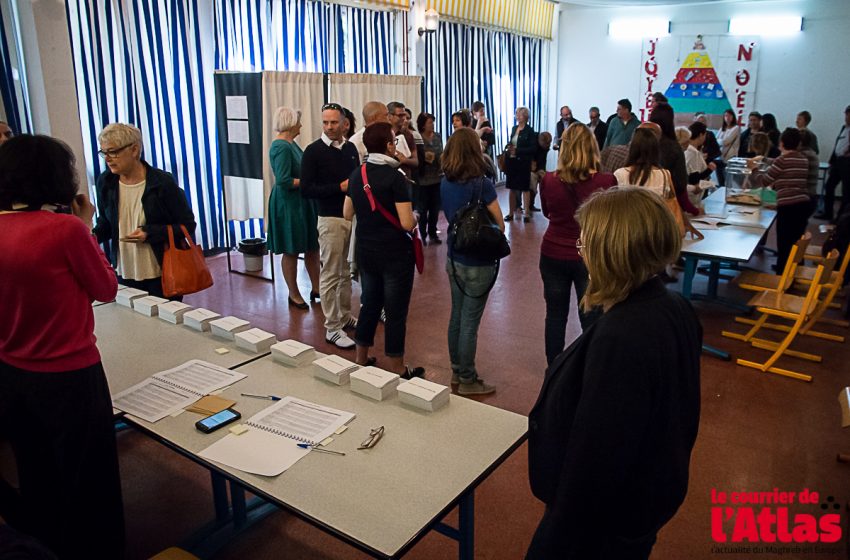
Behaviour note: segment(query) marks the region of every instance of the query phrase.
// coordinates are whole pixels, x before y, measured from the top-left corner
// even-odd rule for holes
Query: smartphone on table
[[[206,433],[210,433],[222,427],[232,423],[241,418],[241,414],[233,409],[227,409],[202,419],[196,422],[196,428],[200,431]]]

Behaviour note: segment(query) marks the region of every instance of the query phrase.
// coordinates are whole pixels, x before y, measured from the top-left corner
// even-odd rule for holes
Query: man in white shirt
[[[408,178],[412,178],[414,172],[418,166],[418,160],[413,137],[406,129],[406,124],[408,117],[403,103],[394,101],[387,104],[390,124],[393,126],[393,131],[396,136],[395,142],[396,148],[396,157],[400,162],[400,167]]]
[[[848,200],[850,196],[850,104],[845,108],[844,117],[844,123],[836,140],[835,146],[829,160],[830,167],[828,177],[824,187],[824,205],[823,212],[813,216],[817,219],[834,221],[834,200],[835,190],[839,182],[842,184],[842,201],[837,215],[840,216],[848,206]]]
[[[361,163],[365,163],[368,154],[365,146],[363,142],[363,134],[366,127],[378,122],[389,122],[389,118],[387,106],[383,103],[378,101],[370,101],[364,105],[362,112],[364,122],[364,126],[351,137],[349,141],[356,146],[359,154]]]

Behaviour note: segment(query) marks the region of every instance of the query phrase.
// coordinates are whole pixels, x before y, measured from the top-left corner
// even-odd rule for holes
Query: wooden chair
[[[850,262],[850,244],[846,249],[838,270],[833,272],[829,280],[830,284],[837,283],[837,289],[832,301],[831,301],[828,308],[838,309],[842,309],[842,304],[838,302],[842,299],[841,292]],[[798,266],[795,272],[794,281],[796,286],[802,291],[810,284],[817,267],[805,266]],[[822,323],[845,327],[850,327],[850,321],[827,318],[819,318]]]
[[[753,296],[749,303],[761,314],[747,333],[741,334],[723,330],[722,335],[727,337],[750,342],[753,347],[762,349],[773,350],[773,354],[763,363],[740,359],[736,364],[809,382],[813,379],[810,375],[773,366],[781,356],[786,355],[816,362],[822,362],[822,356],[788,349],[803,327],[809,330],[816,321],[815,316],[819,306],[819,296],[828,284],[826,279],[830,277],[838,257],[838,251],[834,249],[817,269],[805,297],[786,293],[776,296],[767,291]],[[771,317],[777,317],[793,321],[781,343],[755,337]]]
[[[773,293],[777,297],[786,292],[793,284],[796,269],[801,262],[812,237],[810,232],[806,232],[792,247],[781,275],[752,271],[746,271],[740,274],[735,281],[740,288],[752,291]]]
[[[149,560],[200,560],[198,557],[188,552],[181,548],[175,547],[171,547],[150,558]]]

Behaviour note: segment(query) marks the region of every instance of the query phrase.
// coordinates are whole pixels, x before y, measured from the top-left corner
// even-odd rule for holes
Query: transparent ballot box
[[[752,171],[746,167],[746,160],[737,158],[733,158],[727,165],[725,172],[725,180],[726,186],[725,201],[730,204],[761,205],[764,197],[764,190],[760,187],[756,186],[751,180]]]

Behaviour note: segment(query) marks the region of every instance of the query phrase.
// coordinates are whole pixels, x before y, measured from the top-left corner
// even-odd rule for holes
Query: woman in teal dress
[[[317,210],[314,201],[301,197],[300,178],[302,150],[294,141],[301,129],[300,112],[287,107],[279,107],[275,113],[274,124],[277,135],[270,148],[269,157],[275,180],[269,201],[268,218],[268,247],[273,254],[282,254],[282,271],[289,293],[288,302],[290,306],[305,310],[310,308],[300,293],[297,283],[298,255],[303,253],[305,265],[312,287],[310,297],[311,303],[319,297],[319,270],[320,266],[317,221]]]

